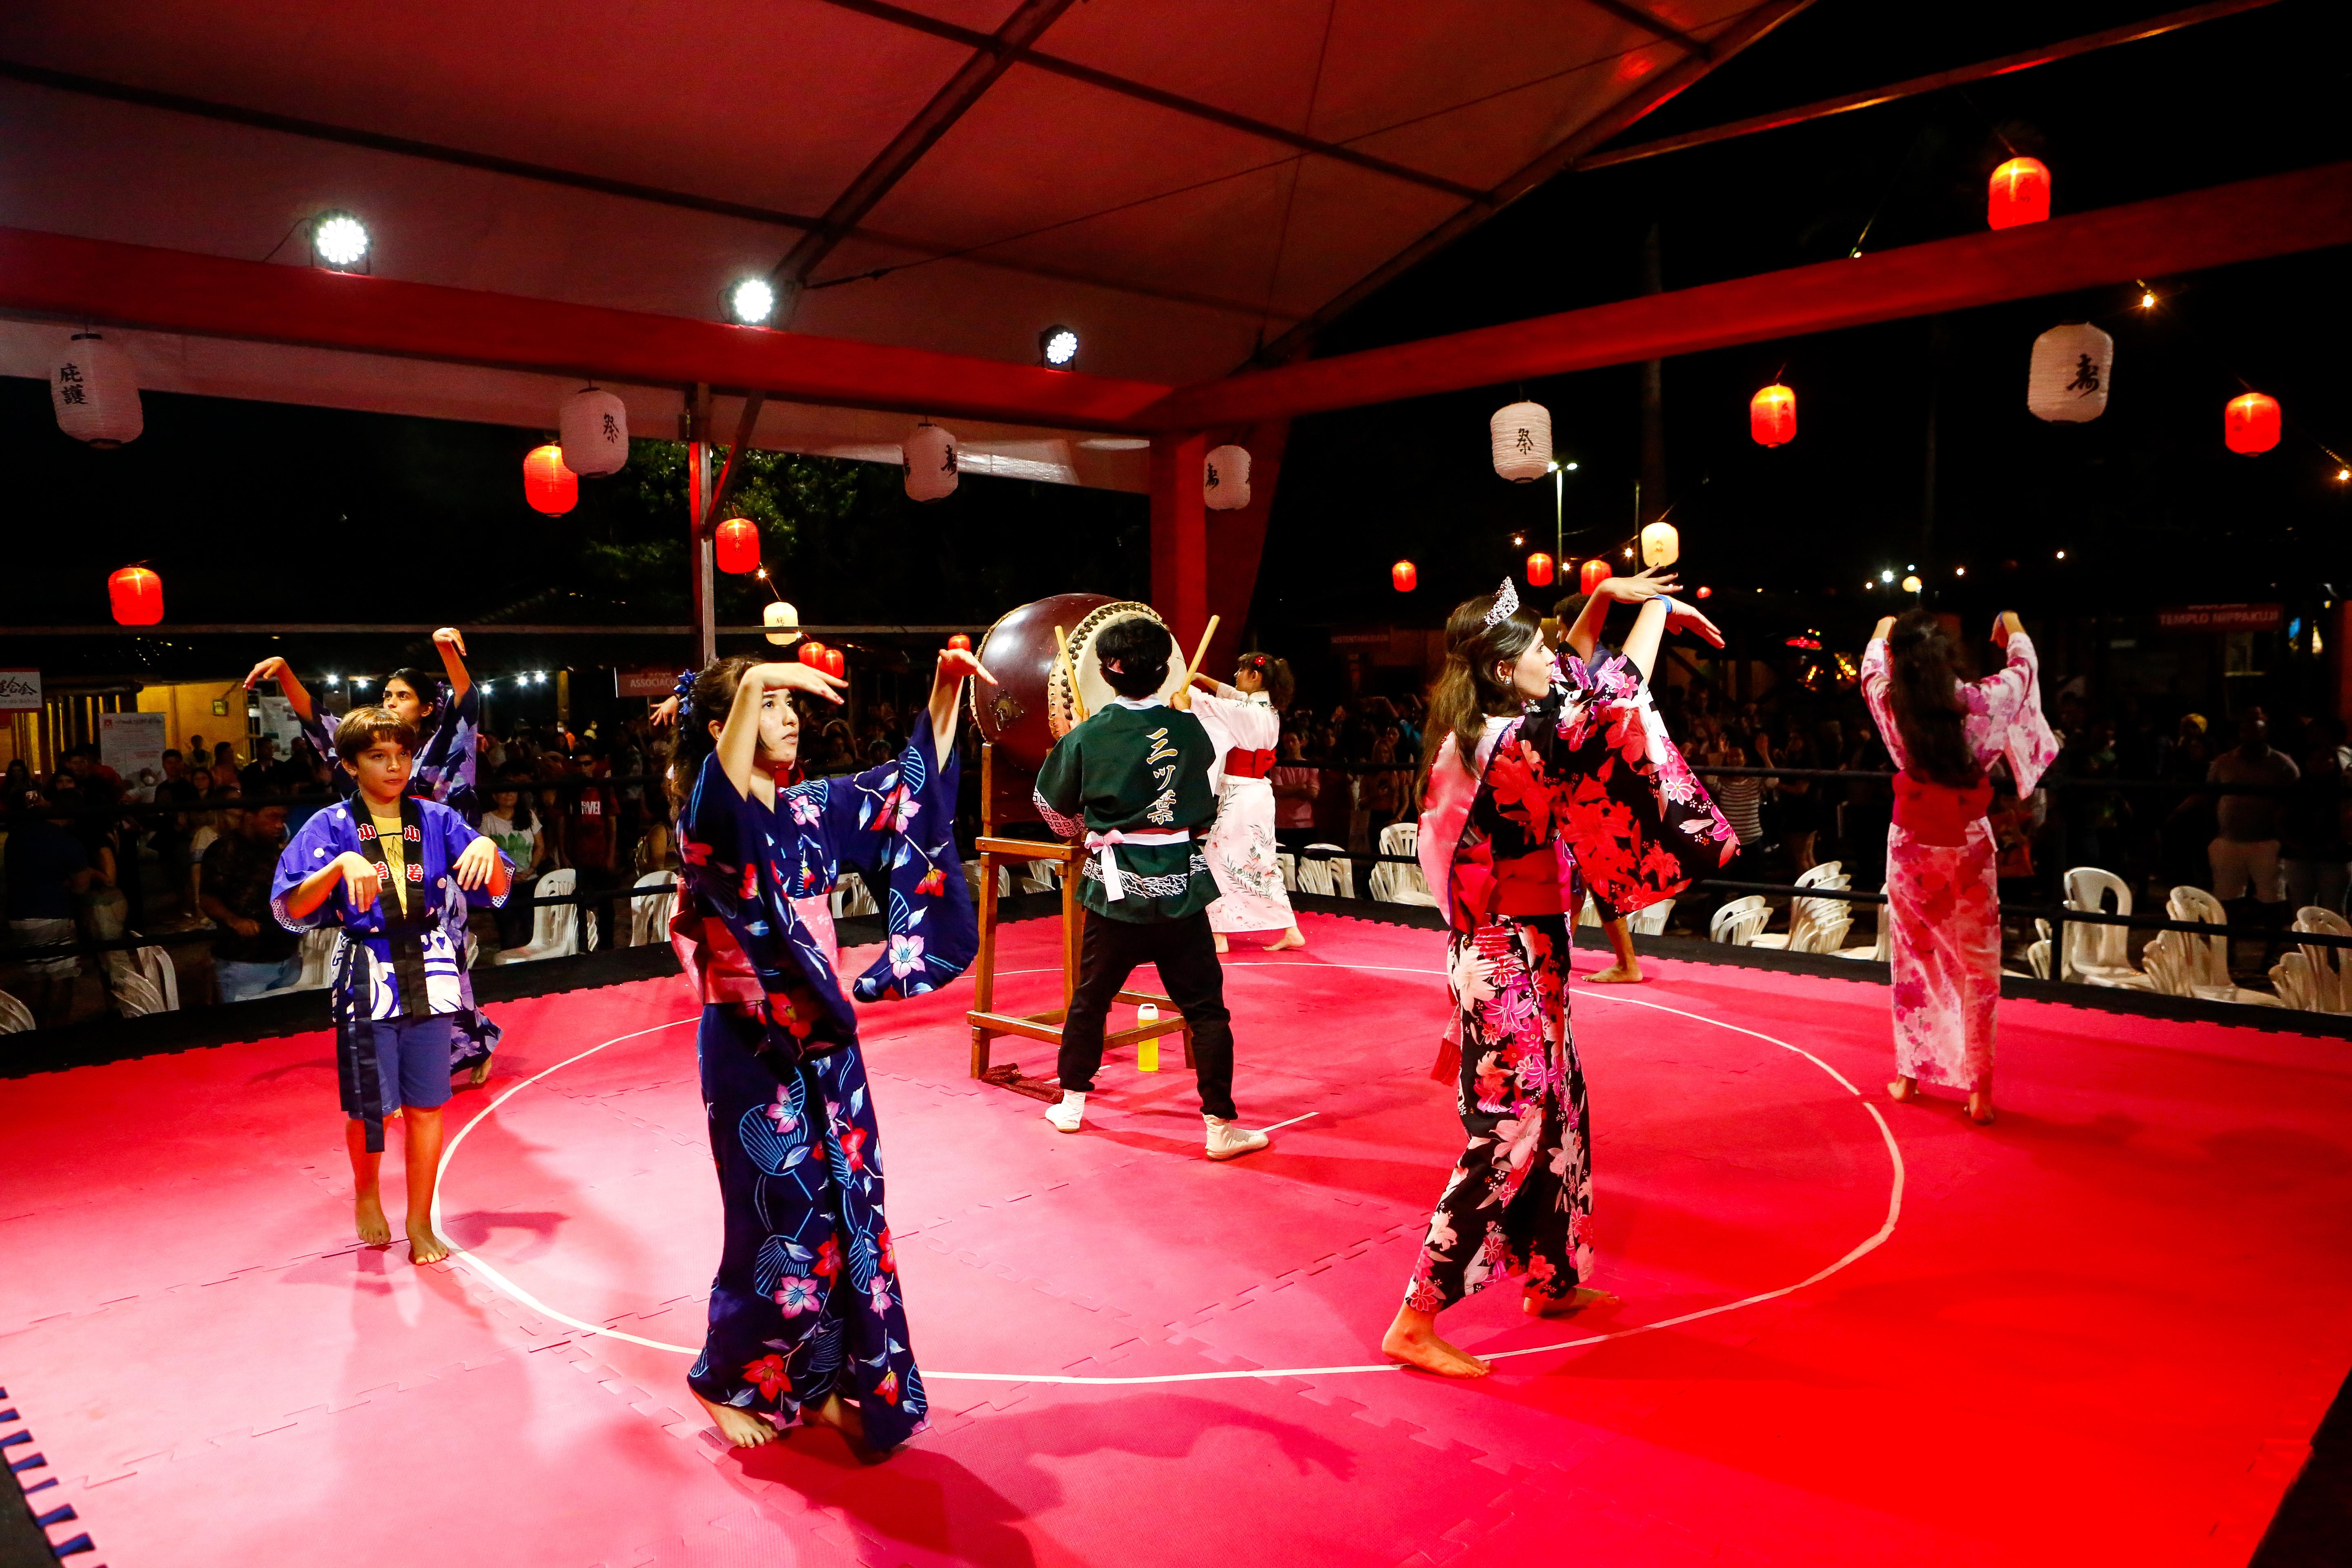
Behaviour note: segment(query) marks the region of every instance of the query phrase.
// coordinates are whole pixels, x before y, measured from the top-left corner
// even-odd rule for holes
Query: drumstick
[[[1053,628],[1057,664],[1063,674],[1071,700],[1075,721],[1083,722],[1088,716],[1078,684],[1075,670],[1069,658],[1064,628],[1057,626]]]
[[[1219,616],[1212,615],[1187,670],[1184,688],[1189,689],[1197,675],[1219,624]]]

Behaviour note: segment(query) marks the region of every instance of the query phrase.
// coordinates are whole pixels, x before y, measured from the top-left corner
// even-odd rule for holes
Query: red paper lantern
[[[1555,563],[1552,557],[1546,552],[1535,552],[1527,558],[1526,575],[1530,585],[1539,587],[1549,584],[1553,579]]]
[[[2052,178],[2048,167],[2033,158],[2019,157],[2007,161],[1993,172],[1989,186],[1988,220],[1990,227],[1997,230],[2042,221],[2051,216]]]
[[[972,646],[969,636],[964,634],[952,634],[948,640],[949,649],[969,652]]]
[[[1580,584],[1581,591],[1589,595],[1596,591],[1599,584],[1613,575],[1613,570],[1607,559],[1594,558],[1584,563],[1580,571]]]
[[[1408,560],[1402,560],[1393,564],[1391,570],[1392,584],[1396,591],[1402,593],[1413,591],[1417,584],[1417,570],[1413,563]]]
[[[797,657],[803,665],[814,668],[823,669],[826,664],[824,646],[814,639],[803,639]]]
[[[1776,383],[1759,391],[1750,400],[1751,435],[1754,440],[1769,448],[1791,441],[1797,431],[1796,399],[1791,388]]]
[[[131,566],[116,571],[108,580],[112,618],[119,624],[126,626],[152,626],[160,623],[164,611],[160,575],[144,566]]]
[[[824,670],[827,674],[838,678],[845,677],[845,655],[838,648],[827,647],[824,651]]]
[[[718,570],[740,575],[755,571],[760,565],[760,540],[756,524],[740,517],[722,521],[716,531],[715,557]]]
[[[1711,587],[1703,585],[1696,589],[1696,595],[1698,599],[1703,600],[1709,598],[1712,593]]]
[[[572,510],[578,501],[578,477],[564,463],[561,446],[548,442],[531,450],[522,461],[526,499],[531,508],[546,515],[562,515]]]
[[[2230,401],[2225,409],[2225,442],[2231,451],[2249,455],[2268,451],[2278,445],[2282,431],[2282,409],[2278,402],[2263,394],[2250,392]]]

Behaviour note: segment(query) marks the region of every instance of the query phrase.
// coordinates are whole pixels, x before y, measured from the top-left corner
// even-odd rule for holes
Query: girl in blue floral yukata
[[[976,918],[952,837],[959,772],[953,745],[962,679],[988,675],[968,651],[940,656],[929,717],[896,759],[856,774],[795,783],[799,724],[790,699],[794,690],[838,701],[839,680],[802,665],[720,660],[681,680],[669,784],[684,872],[671,937],[703,1005],[697,1053],[724,1213],[724,1246],[709,1301],[708,1336],[688,1384],[730,1444],[754,1447],[806,1420],[834,1426],[878,1452],[896,1448],[927,1424],[928,1396],[913,1358],[887,1218],[877,1122],[848,996],[870,1003],[926,994],[959,976],[977,951]],[[829,931],[816,931],[795,903],[827,891],[842,869],[856,870],[887,908],[889,933],[881,957],[847,986],[835,973]]]

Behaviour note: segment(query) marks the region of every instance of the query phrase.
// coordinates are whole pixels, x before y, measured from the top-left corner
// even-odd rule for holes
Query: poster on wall
[[[40,672],[36,669],[0,669],[0,712],[39,711],[45,705]]]
[[[103,765],[113,770],[131,789],[150,788],[162,777],[162,757],[166,746],[166,715],[159,712],[110,712],[98,715],[100,760]]]
[[[281,761],[292,756],[294,745],[301,732],[300,723],[289,701],[281,695],[264,694],[257,698],[259,734],[272,736],[277,742],[276,754]]]

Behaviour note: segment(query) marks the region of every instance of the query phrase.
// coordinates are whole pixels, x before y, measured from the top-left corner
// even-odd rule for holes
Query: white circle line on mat
[[[1871,1117],[1890,1157],[1891,1177],[1886,1215],[1877,1230],[1841,1258],[1793,1284],[1657,1321],[1556,1342],[1485,1354],[1489,1362],[1582,1348],[1664,1330],[1768,1302],[1809,1288],[1846,1268],[1889,1240],[1899,1222],[1907,1169],[1886,1120],[1841,1072],[1807,1050],[1751,1028],[1613,991],[1578,992],[1578,997],[1642,1006],[1749,1036],[1801,1057],[1821,1069],[1859,1101]],[[1120,1386],[1402,1372],[1402,1363],[1385,1363],[1123,1376],[923,1371],[929,1381]],[[687,1356],[699,1355],[701,1347],[673,1344],[578,1319],[541,1300],[464,1247],[450,1241],[451,1256],[492,1286],[542,1316],[584,1332]],[[611,1046],[699,1021],[692,1016],[613,1037],[559,1062],[507,1089],[452,1136],[445,1149],[431,1215],[434,1231],[442,1235],[442,1200],[450,1163],[469,1132],[524,1089]],[[1405,966],[1278,961],[1230,966],[1230,970],[1300,966],[1424,974],[1442,979],[1444,972]],[[1052,968],[1000,972],[1000,976],[1058,972]]]

